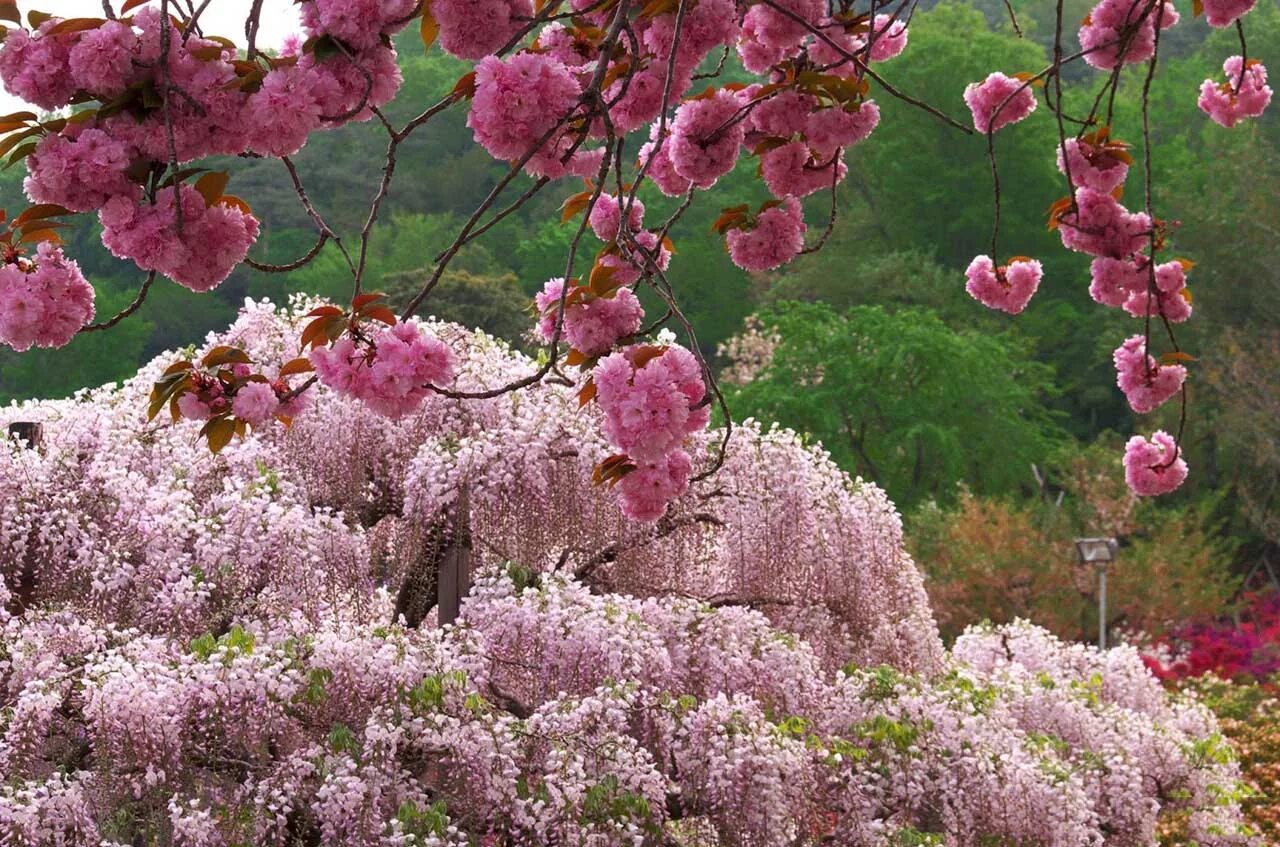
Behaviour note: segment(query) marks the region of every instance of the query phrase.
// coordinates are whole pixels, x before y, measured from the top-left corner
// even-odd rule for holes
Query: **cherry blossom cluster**
[[[246,256],[260,229],[244,202],[221,193],[226,180],[189,184],[179,175],[162,178],[167,168],[211,156],[253,154],[278,157],[296,153],[313,130],[371,117],[370,108],[392,99],[400,81],[394,51],[381,40],[406,24],[414,12],[414,4],[351,4],[321,0],[304,4],[303,22],[311,41],[287,46],[280,56],[239,59],[231,43],[186,32],[149,5],[121,19],[51,18],[9,32],[0,51],[0,78],[8,92],[51,112],[72,104],[95,103],[72,117],[41,122],[30,112],[20,116],[23,136],[32,139],[25,190],[34,203],[55,204],[73,212],[98,212],[107,249],[144,270],[158,272],[195,291],[206,291],[219,285]]]
[[[65,257],[61,248],[47,241],[41,241],[34,256],[27,257],[15,254],[11,249],[6,249],[5,263],[0,268],[0,341],[18,351],[24,351],[33,346],[48,347],[63,347],[94,315],[94,291],[81,272],[76,262]]]
[[[1123,189],[1133,161],[1128,144],[1113,138],[1094,108],[1074,136],[1061,135],[1056,153],[1058,168],[1066,179],[1071,193],[1051,206],[1049,227],[1059,232],[1065,248],[1092,256],[1090,294],[1096,302],[1121,309],[1145,322],[1144,335],[1131,337],[1114,352],[1118,383],[1136,414],[1150,413],[1181,391],[1188,372],[1182,362],[1192,359],[1176,347],[1158,361],[1148,353],[1153,318],[1169,326],[1187,320],[1193,311],[1185,274],[1194,264],[1183,259],[1159,262],[1156,253],[1167,247],[1168,227],[1149,210],[1132,211],[1122,205]],[[1000,188],[992,134],[1033,114],[1036,108],[1035,90],[1061,73],[1057,65],[1038,74],[995,72],[963,92],[977,131],[986,134],[995,190],[996,218],[990,255],[978,255],[967,268],[967,292],[988,307],[1016,315],[1025,309],[1043,278],[1041,263],[1028,257],[1014,257],[1001,265],[995,255],[999,230]],[[1166,0],[1100,0],[1079,28],[1080,57],[1095,68],[1111,72],[1098,102],[1127,66],[1155,61],[1160,31],[1177,24],[1180,14]],[[1201,89],[1199,107],[1220,125],[1231,127],[1243,118],[1260,116],[1272,97],[1264,66],[1257,60],[1234,55],[1223,64],[1227,82],[1205,81]],[[1174,438],[1160,431],[1149,441],[1138,436],[1130,441],[1124,457],[1125,475],[1137,494],[1169,493],[1184,481],[1188,469]],[[1237,24],[1255,3],[1230,0],[1196,5],[1195,13],[1216,28]]]
[[[1236,55],[1228,58],[1223,65],[1226,82],[1205,80],[1200,89],[1199,107],[1214,121],[1227,128],[1233,127],[1241,120],[1260,116],[1269,104],[1273,93],[1267,82],[1267,72],[1265,66],[1256,59],[1245,60],[1242,56]]]

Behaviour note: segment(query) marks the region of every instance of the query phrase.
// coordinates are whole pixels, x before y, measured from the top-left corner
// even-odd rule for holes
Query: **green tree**
[[[1051,369],[1030,359],[1024,348],[1010,337],[950,329],[930,311],[911,309],[890,313],[879,307],[859,307],[840,314],[824,304],[784,303],[760,315],[762,323],[780,336],[770,364],[750,382],[731,390],[729,400],[735,418],[750,416],[779,423],[815,435],[843,468],[880,483],[903,509],[929,498],[950,502],[960,480],[982,493],[1010,492],[1031,479],[1030,463],[1039,461],[1065,438],[1043,403],[1052,394]]]

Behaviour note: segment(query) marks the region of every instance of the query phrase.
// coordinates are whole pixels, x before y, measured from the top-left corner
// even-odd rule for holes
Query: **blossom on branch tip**
[[[991,258],[980,254],[973,259],[966,271],[966,290],[972,297],[990,308],[1016,315],[1023,311],[1038,288],[1044,274],[1040,261],[1023,257],[1015,258],[1007,265],[996,268]]]
[[[1146,352],[1146,341],[1143,335],[1133,335],[1114,351],[1113,359],[1117,372],[1117,385],[1124,393],[1132,409],[1139,414],[1149,413],[1161,405],[1180,390],[1187,376],[1187,369],[1179,364],[1160,364]]]
[[[748,271],[764,271],[778,267],[794,258],[804,247],[804,238],[807,230],[800,201],[794,197],[786,197],[780,203],[776,201],[742,225],[728,230],[724,235],[731,260],[739,267]]]
[[[981,82],[971,83],[964,89],[964,99],[971,111],[975,128],[981,133],[994,132],[1006,126],[1022,121],[1035,111],[1037,104],[1033,89],[1030,84],[1016,77],[1010,77],[1000,72],[992,72]]]
[[[1260,61],[1251,58],[1246,64],[1240,55],[1228,57],[1223,66],[1226,82],[1220,82],[1208,79],[1202,83],[1198,103],[1199,108],[1218,124],[1230,128],[1243,119],[1260,117],[1271,101],[1273,91],[1267,83],[1267,69]]]
[[[1164,431],[1156,431],[1149,441],[1141,436],[1135,435],[1127,442],[1123,461],[1127,483],[1132,491],[1139,496],[1159,496],[1176,490],[1185,480],[1188,474],[1188,467],[1174,438]]]

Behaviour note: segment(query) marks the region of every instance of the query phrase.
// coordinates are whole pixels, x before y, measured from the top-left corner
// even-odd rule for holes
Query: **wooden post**
[[[27,449],[33,449],[39,451],[43,450],[43,425],[38,422],[27,422],[14,422],[9,425],[7,430],[9,439],[18,443]]]
[[[469,501],[467,491],[464,486],[460,491],[453,515],[449,541],[441,561],[438,583],[437,612],[439,624],[443,626],[455,622],[459,614],[462,601],[468,594],[471,586],[471,552],[472,542],[470,528]]]

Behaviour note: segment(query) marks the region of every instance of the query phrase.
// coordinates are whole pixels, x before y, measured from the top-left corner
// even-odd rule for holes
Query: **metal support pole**
[[[1098,645],[1100,650],[1106,650],[1106,629],[1107,625],[1106,610],[1107,569],[1105,565],[1098,568],[1099,574],[1099,626]]]

